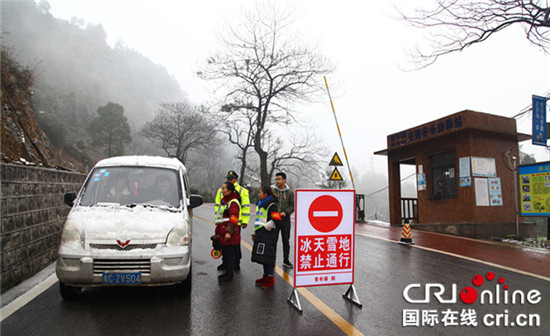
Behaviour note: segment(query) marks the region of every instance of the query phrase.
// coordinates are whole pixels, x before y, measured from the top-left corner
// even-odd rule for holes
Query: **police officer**
[[[240,209],[239,226],[243,229],[247,227],[250,219],[250,204],[249,193],[248,189],[243,187],[238,184],[238,175],[235,171],[231,170],[226,174],[226,181],[234,184],[236,190],[239,195],[240,199]],[[217,215],[223,196],[221,187],[216,194],[214,210]],[[240,269],[240,261],[242,254],[239,243],[237,261],[235,269],[237,271],[241,270]],[[224,269],[223,262],[218,268],[218,270]]]

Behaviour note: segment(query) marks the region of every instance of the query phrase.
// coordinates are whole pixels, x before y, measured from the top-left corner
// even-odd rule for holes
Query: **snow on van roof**
[[[117,157],[113,157],[101,160],[96,164],[96,167],[119,166],[141,166],[158,167],[176,169],[183,168],[184,172],[186,170],[184,166],[178,159],[174,158],[170,158],[155,156],[119,156]]]

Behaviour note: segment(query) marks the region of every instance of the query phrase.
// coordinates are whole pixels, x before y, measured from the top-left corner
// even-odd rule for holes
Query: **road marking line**
[[[313,211],[313,217],[337,217],[338,215],[338,211]]]
[[[252,246],[247,242],[241,239],[241,244],[250,251],[252,251]]]
[[[46,279],[36,286],[32,288],[27,292],[23,294],[11,302],[1,309],[0,314],[0,322],[7,318],[32,300],[54,284],[58,281],[56,274],[54,273]]]
[[[296,290],[307,300],[330,320],[343,331],[347,335],[365,335],[358,330],[351,324],[328,306],[325,303],[304,287],[301,287]],[[275,265],[275,272],[290,285],[294,288],[293,278],[286,272],[279,267]],[[253,247],[247,242],[241,239],[241,244],[251,252]],[[199,216],[194,215],[194,217],[211,224],[215,225],[214,223]]]
[[[505,270],[514,272],[533,277],[550,282],[550,278],[540,275],[524,271],[495,263],[469,257],[460,255],[453,253],[422,246],[416,245],[408,245],[408,246],[422,249],[455,257],[471,261],[488,265],[493,267],[500,268]],[[378,237],[363,233],[356,233],[356,234],[380,240],[382,240],[394,243],[399,243],[399,241]]]
[[[351,324],[343,318],[337,313],[333,310],[321,300],[308,290],[304,286],[296,289],[307,300],[330,320],[343,331],[347,335],[365,335],[358,330]],[[275,268],[276,273],[282,277],[287,283],[293,287],[293,278],[286,272],[277,266]]]

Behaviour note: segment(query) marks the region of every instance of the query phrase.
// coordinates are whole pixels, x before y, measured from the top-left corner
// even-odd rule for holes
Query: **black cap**
[[[226,177],[228,179],[238,179],[238,174],[234,171],[229,171]]]

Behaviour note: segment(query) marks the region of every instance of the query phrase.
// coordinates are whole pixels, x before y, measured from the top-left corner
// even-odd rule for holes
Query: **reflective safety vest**
[[[248,224],[251,216],[250,209],[249,191],[245,188],[235,183],[235,188],[241,199],[242,204],[240,204],[239,226],[243,223]],[[221,204],[221,202],[223,195],[220,188],[219,188],[215,198],[215,202],[214,206],[215,214],[218,213],[219,208]]]
[[[220,204],[220,205],[216,211],[215,216],[215,224],[217,225],[223,222],[227,221],[231,221],[231,219],[229,218],[224,218],[223,216],[224,212],[228,209],[233,202],[236,202],[239,207],[239,213],[240,211],[241,205],[237,199],[233,199],[226,204]]]
[[[240,219],[239,226],[243,223],[248,225],[250,218],[251,214],[250,203],[249,193],[248,189],[245,188],[237,184],[236,189],[239,194],[240,195],[242,204],[241,205]]]
[[[276,205],[276,203],[272,203],[266,208],[268,209],[258,206],[257,205],[257,209],[255,218],[256,218],[254,226],[254,230],[257,230],[262,227],[269,221],[272,219],[277,220],[281,220],[281,215],[277,212],[273,212],[272,215],[273,218],[268,218],[269,208],[274,205]]]

